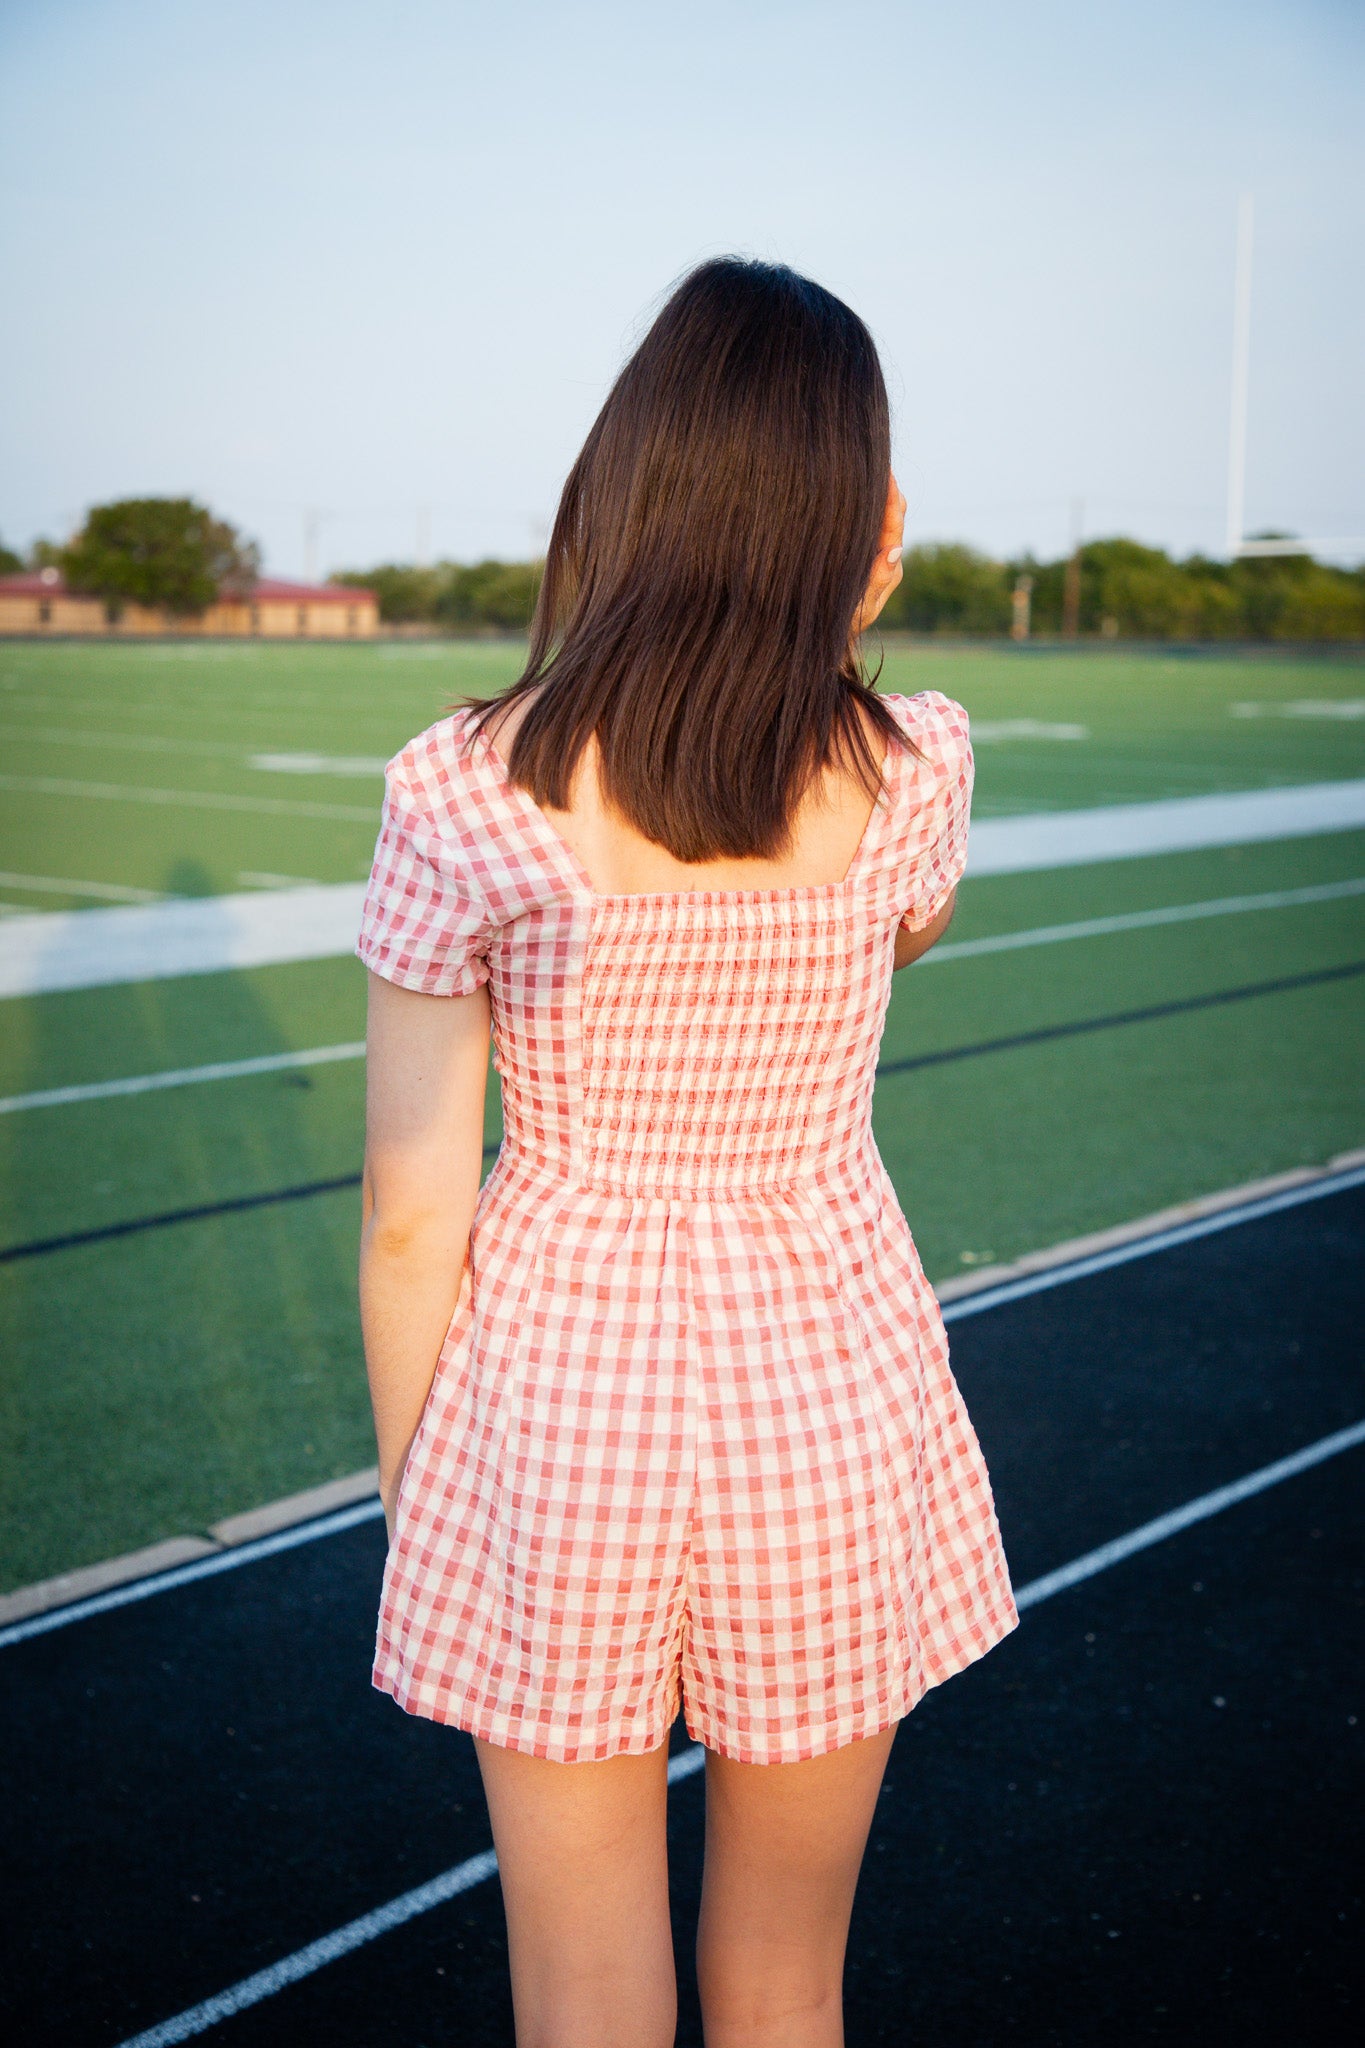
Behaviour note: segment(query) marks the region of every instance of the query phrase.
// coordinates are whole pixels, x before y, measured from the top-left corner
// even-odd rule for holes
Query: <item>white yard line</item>
[[[0,1098],[0,1115],[146,1093],[198,1083],[240,1078],[363,1058],[366,1050],[362,1041],[236,1060],[44,1090]]]
[[[0,871],[0,886],[41,894],[55,894],[93,897],[117,903],[151,903],[165,901],[165,892],[132,886]]]
[[[161,789],[138,785],[124,785],[6,774],[0,776],[0,790],[21,794],[33,794],[81,800],[111,800],[151,805],[232,811],[378,825],[378,805],[349,806],[222,792]]]
[[[250,750],[239,741],[216,741],[175,736],[42,726],[36,727],[0,725],[0,740],[11,742],[28,740],[42,745],[94,749],[101,752],[114,751],[178,755],[207,758],[244,760]]]
[[[1331,883],[1156,908],[984,937],[974,940],[940,943],[924,956],[922,964],[982,956],[1006,951],[1235,914],[1310,905],[1365,895],[1365,878],[1357,877]]]
[[[300,1981],[390,1931],[486,1881],[497,1873],[496,1852],[488,1849],[348,1923],[212,1997],[124,2041],[119,2048],[172,2048]],[[1087,1553],[1017,1590],[1016,1603],[1020,1611],[1032,1608],[1204,1520],[1364,1443],[1364,1420],[1321,1439],[1230,1484],[1211,1491]],[[670,1784],[699,1772],[705,1763],[705,1747],[694,1742],[669,1760],[667,1771]]]

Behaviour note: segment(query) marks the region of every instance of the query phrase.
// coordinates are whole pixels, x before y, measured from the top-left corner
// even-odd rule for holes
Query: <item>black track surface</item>
[[[1326,2044],[1357,2040],[1365,2011],[1358,1818],[1361,1787],[1361,1451],[1307,1472],[1030,1611],[1005,1645],[918,1707],[897,1736],[859,1894],[847,1980],[848,2043],[1059,2044]],[[472,1745],[461,1735],[410,1719],[367,1687],[382,1541],[369,1525],[0,1652],[0,1789],[10,1837],[1,2007],[11,2040],[101,2048],[189,2006],[489,1845]],[[954,1363],[989,1459],[1016,1584],[1361,1417],[1365,1190],[1331,1196],[952,1324]],[[199,2037],[236,2048],[511,2048],[499,1890],[490,1882]],[[701,2043],[689,1962],[700,1871],[703,1782],[694,1776],[670,1794],[683,2045]]]

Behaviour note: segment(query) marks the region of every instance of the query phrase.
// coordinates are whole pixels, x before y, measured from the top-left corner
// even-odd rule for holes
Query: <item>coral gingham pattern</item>
[[[943,695],[884,699],[923,754],[888,747],[884,791],[844,880],[813,888],[598,895],[567,845],[461,712],[429,729],[389,764],[385,810],[357,952],[378,974],[436,995],[489,986],[506,1136],[475,1213],[469,1266],[403,1479],[384,1583],[374,1680],[410,1711],[539,1756],[570,1762],[656,1748],[681,1706],[694,1737],[741,1762],[798,1761],[883,1730],[1017,1624],[984,1461],[950,1370],[943,1321],[871,1134],[871,1093],[899,923],[919,930],[935,916],[964,868],[973,766],[965,712]]]

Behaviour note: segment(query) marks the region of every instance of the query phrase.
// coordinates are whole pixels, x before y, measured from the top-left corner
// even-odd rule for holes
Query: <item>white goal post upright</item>
[[[1242,193],[1237,206],[1232,363],[1227,494],[1227,552],[1234,558],[1242,547],[1245,530],[1245,490],[1247,433],[1248,429],[1251,298],[1254,211],[1252,194]]]
[[[1251,193],[1242,193],[1237,203],[1227,491],[1226,544],[1229,559],[1290,556],[1303,554],[1365,552],[1365,540],[1359,537],[1314,539],[1293,538],[1250,540],[1245,537],[1245,496],[1249,406],[1249,385],[1254,207]]]

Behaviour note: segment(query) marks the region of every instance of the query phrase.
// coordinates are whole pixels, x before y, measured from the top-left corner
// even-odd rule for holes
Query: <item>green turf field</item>
[[[0,1266],[0,1589],[179,1533],[370,1462],[372,1452],[353,1300],[357,1194],[344,1189],[17,1260]],[[520,650],[507,645],[79,647],[0,645],[0,902],[9,914],[312,880],[358,880],[368,871],[381,785],[374,771],[281,773],[251,765],[270,752],[381,760],[460,696],[513,678]],[[1359,1051],[1365,980],[1339,980],[886,1077],[878,1087],[877,1136],[934,1279],[1365,1142]],[[890,689],[942,688],[966,703],[977,731],[977,815],[985,816],[1365,776],[1365,717],[1338,714],[1365,699],[1365,661],[912,649],[889,652],[883,678]],[[360,1164],[362,1068],[355,1062],[0,1116],[0,1247],[353,1174]],[[898,978],[884,1048],[885,1061],[1308,973],[1365,959],[1363,896],[925,964]],[[341,959],[7,1001],[1,1006],[0,1095],[349,1041],[363,1035],[363,969]],[[1339,834],[978,880],[963,886],[952,942],[1100,916],[1365,877],[1365,832]]]

